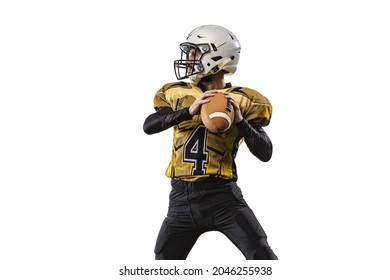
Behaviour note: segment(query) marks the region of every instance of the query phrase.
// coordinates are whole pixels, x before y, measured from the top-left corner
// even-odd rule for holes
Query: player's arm
[[[148,116],[145,121],[143,126],[144,132],[148,134],[152,134],[160,132],[180,123],[186,120],[193,119],[189,112],[189,108],[185,108],[181,110],[174,111],[169,107],[162,107],[158,108],[156,112]]]
[[[252,154],[265,163],[271,159],[273,150],[273,146],[271,141],[267,134],[260,125],[256,124],[252,125],[245,119],[243,119],[236,124],[240,132],[240,135],[244,137],[245,142]]]
[[[266,162],[270,160],[272,156],[273,148],[272,143],[270,139],[260,124],[252,124],[247,121],[243,116],[241,112],[240,108],[236,101],[228,94],[226,94],[227,98],[231,101],[235,111],[235,124],[239,130],[240,136],[244,137],[245,142],[252,154],[262,161]]]
[[[148,116],[144,123],[144,126],[143,126],[145,133],[150,134],[158,133],[182,122],[187,120],[191,120],[193,115],[199,115],[202,104],[209,102],[208,97],[215,95],[216,90],[212,90],[204,93],[204,94],[198,97],[190,107],[182,109],[183,110],[174,111],[169,107],[164,106],[159,108],[156,112]]]

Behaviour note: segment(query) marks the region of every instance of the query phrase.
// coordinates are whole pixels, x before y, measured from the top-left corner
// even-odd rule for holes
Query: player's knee
[[[253,255],[253,260],[278,260],[278,258],[277,257],[269,246],[265,247],[258,247],[255,251]]]
[[[155,260],[165,260],[170,259],[166,257],[165,254],[159,253],[155,253]]]

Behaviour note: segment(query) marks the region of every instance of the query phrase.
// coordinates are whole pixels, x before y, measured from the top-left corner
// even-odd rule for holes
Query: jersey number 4
[[[206,149],[206,138],[207,134],[206,129],[203,125],[199,125],[193,132],[188,139],[184,146],[184,162],[193,163],[192,175],[202,175],[206,173],[205,165],[208,161],[208,153]]]

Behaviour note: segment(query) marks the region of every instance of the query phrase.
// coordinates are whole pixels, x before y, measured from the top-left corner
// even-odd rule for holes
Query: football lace
[[[230,113],[233,109],[233,106],[231,102],[227,99],[226,98],[227,102],[226,104],[226,108]]]

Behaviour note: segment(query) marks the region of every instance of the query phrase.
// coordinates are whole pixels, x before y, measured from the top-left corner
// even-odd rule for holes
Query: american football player
[[[238,179],[235,158],[240,144],[244,141],[253,155],[265,163],[271,159],[273,149],[271,141],[263,128],[270,123],[272,107],[268,99],[257,91],[247,87],[234,86],[225,81],[225,76],[235,73],[240,56],[241,46],[236,36],[226,28],[216,25],[205,25],[194,29],[188,36],[185,42],[180,44],[181,58],[173,62],[176,76],[179,81],[165,84],[154,96],[154,107],[156,111],[146,118],[143,128],[146,134],[154,134],[173,127],[173,137],[172,156],[165,174],[171,179],[171,189],[168,213],[162,224],[155,247],[155,259],[182,260],[186,259],[196,241],[201,234],[208,231],[218,231],[224,234],[242,253],[246,259],[276,260],[276,256],[268,243],[266,234],[252,211],[244,199],[241,190],[237,184]],[[228,130],[221,133],[212,133],[205,128],[200,117],[200,108],[217,92],[223,92],[234,107],[234,123]]]

